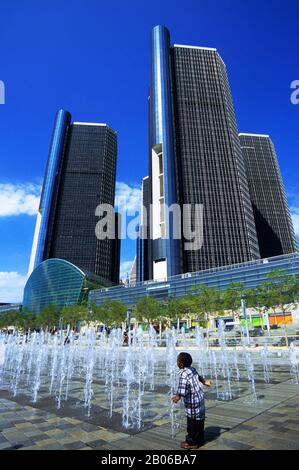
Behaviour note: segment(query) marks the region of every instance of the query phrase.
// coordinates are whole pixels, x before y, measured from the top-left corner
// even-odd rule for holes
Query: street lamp
[[[132,313],[132,309],[129,308],[127,311],[127,326],[129,332],[130,330],[130,326]]]
[[[269,316],[267,312],[267,308],[264,306],[263,308],[262,306],[263,315],[266,319],[266,324],[269,337],[270,335],[270,331]]]
[[[249,335],[248,322],[247,316],[246,303],[244,299],[242,297],[241,301],[241,304],[242,314],[245,319],[245,323],[246,333],[248,345],[250,344],[250,339]]]

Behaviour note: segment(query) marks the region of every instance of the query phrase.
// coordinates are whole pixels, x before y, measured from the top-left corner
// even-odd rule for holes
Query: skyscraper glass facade
[[[95,233],[95,229],[98,219],[95,214],[96,207],[100,204],[114,205],[116,164],[116,135],[107,125],[97,125],[73,124],[70,128],[64,158],[60,185],[54,217],[53,231],[48,237],[45,249],[45,257],[66,259],[80,268],[88,271],[107,279],[111,279],[112,271],[111,261],[113,244],[111,239],[97,240]]]
[[[166,208],[178,202],[178,194],[176,184],[176,170],[174,152],[174,143],[172,111],[171,83],[170,48],[170,39],[168,30],[162,26],[158,26],[153,29],[151,37],[151,75],[149,104],[150,108],[149,148],[150,167],[152,212],[149,217],[152,224],[152,241],[151,248],[152,260],[150,271],[154,277],[172,276],[181,272],[180,249],[180,242],[173,237],[173,221],[166,218]]]
[[[263,258],[281,255],[294,252],[298,250],[297,244],[283,183],[274,146],[271,139],[268,135],[244,134],[239,134],[246,170],[254,216],[261,256]]]
[[[38,313],[45,307],[52,305],[62,308],[66,306],[80,303],[86,295],[85,290],[87,281],[91,281],[94,287],[97,286],[99,287],[107,284],[85,272],[67,261],[59,259],[49,259],[39,264],[37,268],[33,271],[26,284],[24,289],[23,308],[33,312]]]
[[[136,276],[138,281],[141,282],[148,279],[148,273],[149,269],[148,262],[148,242],[150,235],[148,220],[149,220],[150,208],[150,179],[148,176],[143,178],[142,185],[142,191],[140,219],[139,231],[139,235],[137,239],[136,250]]]
[[[82,269],[108,280],[118,283],[119,279],[120,247],[120,240],[106,238],[102,239],[97,238],[95,229],[99,219],[96,215],[96,208],[100,205],[106,204],[113,208],[114,204],[117,149],[117,137],[115,131],[105,124],[93,123],[71,123],[71,114],[61,109],[57,115],[50,150],[43,187],[34,245],[30,272],[44,260],[51,258],[57,258],[66,260]],[[118,217],[113,213],[112,218]],[[113,222],[112,226],[118,225]]]
[[[242,282],[246,288],[255,288],[262,282],[268,280],[267,275],[276,270],[282,270],[291,275],[299,275],[299,253],[293,254],[280,256],[261,260],[250,261],[230,266],[225,266],[197,272],[178,275],[163,281],[154,280],[138,283],[133,286],[118,286],[90,291],[89,295],[89,299],[99,305],[105,301],[110,299],[119,300],[129,306],[135,305],[138,300],[147,296],[152,296],[159,300],[164,300],[169,298],[182,297],[194,292],[194,286],[204,285],[221,290],[228,288],[231,283]]]
[[[158,26],[153,29],[151,39],[151,79],[149,97],[149,161],[150,201],[152,205],[152,212],[149,221],[152,229],[147,251],[148,279],[164,278],[183,272],[191,272],[260,258],[260,256],[251,202],[228,79],[225,65],[217,50],[203,47],[175,45],[171,48],[169,33],[165,26]],[[189,231],[201,235],[201,247],[193,249],[187,248],[185,242],[193,242],[186,237],[184,214],[187,204],[191,210]],[[176,221],[185,237],[180,240],[175,239],[173,218],[167,216],[163,205],[171,206],[176,203],[180,205],[182,217]],[[203,218],[195,218],[196,207],[202,207]]]
[[[176,147],[181,204],[203,204],[203,244],[200,250],[183,250],[184,272],[191,272],[214,267],[232,264],[259,258],[259,252],[243,159],[239,142],[236,122],[225,65],[216,49],[175,45],[172,49]],[[201,227],[196,225],[193,221],[193,230],[200,231]]]
[[[29,275],[44,259],[45,245],[47,236],[52,229],[53,220],[51,220],[51,212],[56,199],[61,171],[61,167],[63,158],[64,148],[71,119],[71,114],[64,110],[59,110],[56,116],[47,164],[39,207],[33,246],[32,251],[29,270]]]

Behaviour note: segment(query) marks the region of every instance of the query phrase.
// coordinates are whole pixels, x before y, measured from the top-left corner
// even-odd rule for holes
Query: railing
[[[228,347],[234,347],[241,346],[245,343],[253,347],[261,347],[265,346],[274,347],[289,347],[292,342],[295,342],[295,346],[299,346],[299,324],[287,327],[285,326],[281,328],[265,330],[259,328],[251,329],[249,331],[249,336],[248,336],[244,327],[236,327],[232,330],[228,331],[227,329],[225,332],[225,339]],[[205,330],[205,340],[208,347],[214,347],[219,346],[219,340],[217,330]],[[194,330],[188,333],[189,338],[195,338],[195,332]]]
[[[299,346],[299,335],[278,335],[274,337],[272,336],[252,337],[251,335],[247,343],[247,337],[245,336],[242,337],[238,336],[226,338],[226,343],[228,347],[238,347],[244,345],[244,339],[246,343],[252,347],[262,347],[267,346],[271,348],[274,347],[289,347],[291,343],[295,342],[295,346]],[[209,348],[219,346],[219,342],[218,338],[210,337],[206,339]]]
[[[147,281],[130,283],[126,285],[119,285],[107,288],[100,289],[96,289],[98,292],[111,291],[115,289],[123,288],[127,288],[146,287],[149,285],[156,284],[183,279],[189,279],[194,277],[207,275],[215,273],[248,267],[254,266],[265,265],[271,266],[272,263],[278,261],[292,262],[299,259],[299,252],[298,252],[272,257],[270,258],[254,260],[230,265],[226,265],[222,266],[199,271],[188,273],[181,274],[161,279],[149,280]]]

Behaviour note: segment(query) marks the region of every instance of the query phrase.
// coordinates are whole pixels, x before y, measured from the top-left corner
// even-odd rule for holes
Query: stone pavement
[[[77,383],[73,388],[69,401],[65,402],[60,410],[56,409],[53,399],[42,393],[39,401],[32,405],[28,396],[23,392],[12,398],[12,392],[4,386],[0,389],[0,449],[39,450],[43,449],[118,450],[180,450],[179,444],[184,438],[184,423],[178,434],[172,440],[169,416],[158,412],[167,397],[164,390],[155,393],[156,408],[152,406],[147,415],[144,426],[141,430],[123,429],[121,425],[120,404],[115,402],[114,416],[110,419],[106,408],[101,407],[101,397],[95,390],[95,403],[92,409],[92,415],[88,418],[78,403],[76,392],[81,390],[83,384]],[[275,373],[275,380],[270,384],[266,384],[261,380],[257,380],[256,388],[258,399],[257,403],[252,402],[249,388],[239,384],[239,396],[231,401],[216,401],[214,391],[208,391],[206,397],[206,443],[200,450],[237,450],[265,449],[270,450],[299,449],[299,385],[294,384],[281,369]],[[100,383],[98,393],[101,394]]]

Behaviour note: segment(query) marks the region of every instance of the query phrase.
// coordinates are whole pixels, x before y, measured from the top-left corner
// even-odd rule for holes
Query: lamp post
[[[59,333],[60,343],[62,339],[62,333],[63,321],[63,317],[60,317],[59,322]]]
[[[205,313],[206,327],[206,334],[207,348],[209,348],[209,320],[208,313]]]
[[[127,312],[127,326],[129,332],[130,330],[130,325],[131,321],[132,309],[128,309]]]
[[[247,340],[248,346],[250,343],[250,339],[248,325],[247,312],[246,307],[246,303],[244,299],[242,297],[241,302],[241,304],[242,314],[245,319],[245,324]]]
[[[270,335],[270,331],[269,316],[267,310],[268,309],[264,306],[263,308],[262,306],[263,315],[264,315],[266,319],[266,323],[268,334],[269,337]]]

